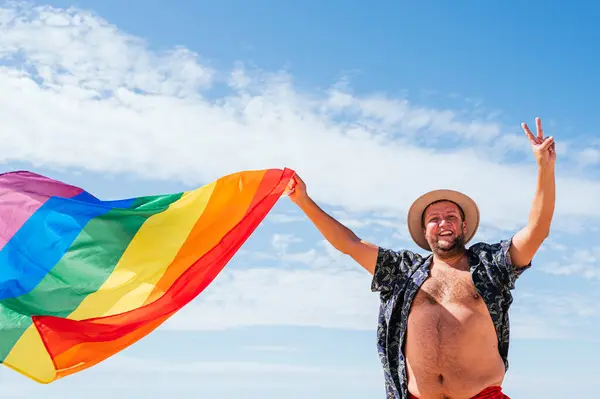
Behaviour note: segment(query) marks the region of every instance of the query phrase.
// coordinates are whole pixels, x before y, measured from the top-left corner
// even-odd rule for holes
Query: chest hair
[[[426,301],[433,304],[454,303],[468,303],[481,299],[474,285],[469,271],[465,271],[452,269],[443,270],[442,268],[433,268],[429,277],[423,284],[418,295],[420,301]]]

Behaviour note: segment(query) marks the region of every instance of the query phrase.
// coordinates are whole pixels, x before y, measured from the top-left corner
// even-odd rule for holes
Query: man
[[[533,257],[549,234],[555,205],[555,145],[552,137],[544,138],[541,121],[536,118],[537,136],[533,135],[526,123],[522,126],[531,144],[538,168],[537,186],[527,224],[511,238],[495,244],[477,243],[466,249],[464,245],[472,239],[479,226],[479,209],[473,200],[464,194],[450,190],[436,190],[422,196],[413,203],[408,212],[409,231],[416,244],[433,254],[425,256],[406,250],[394,251],[366,242],[326,213],[308,196],[304,182],[297,175],[289,196],[305,213],[323,235],[335,248],[351,257],[373,275],[372,290],[380,293],[381,304],[377,334],[377,345],[384,372],[387,397],[397,399],[417,398],[430,399],[507,398],[501,387],[508,364],[509,328],[508,311],[512,301],[511,291],[522,272],[530,267]]]

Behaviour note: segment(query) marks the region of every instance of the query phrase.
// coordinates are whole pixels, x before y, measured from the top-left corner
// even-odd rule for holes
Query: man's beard
[[[432,251],[437,257],[441,259],[446,258],[450,258],[462,254],[465,250],[465,237],[463,233],[455,236],[453,242],[448,245],[445,243],[440,245],[439,242],[440,238],[436,237],[432,240],[428,240]]]

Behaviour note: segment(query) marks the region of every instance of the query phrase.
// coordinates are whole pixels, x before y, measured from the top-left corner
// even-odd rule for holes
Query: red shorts
[[[470,399],[511,399],[502,392],[502,388],[499,386],[493,386],[485,389],[472,398]],[[409,399],[418,399],[417,397],[409,393]]]

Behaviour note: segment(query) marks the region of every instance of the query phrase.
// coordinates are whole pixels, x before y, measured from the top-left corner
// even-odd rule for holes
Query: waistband
[[[511,399],[501,391],[503,389],[499,386],[491,386],[486,388],[479,393],[475,396],[470,399]],[[409,393],[409,399],[419,399],[419,398]]]

